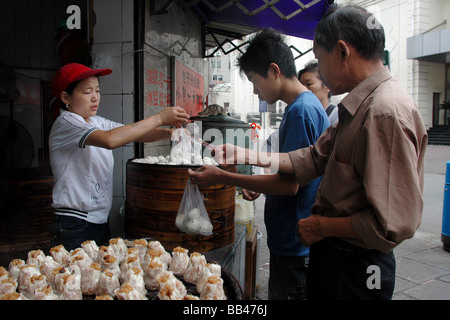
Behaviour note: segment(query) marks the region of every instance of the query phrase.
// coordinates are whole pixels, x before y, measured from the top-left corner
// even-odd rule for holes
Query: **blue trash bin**
[[[441,240],[443,243],[443,247],[445,251],[450,251],[450,161],[447,161],[446,170],[445,184],[444,195],[443,210],[442,227]]]

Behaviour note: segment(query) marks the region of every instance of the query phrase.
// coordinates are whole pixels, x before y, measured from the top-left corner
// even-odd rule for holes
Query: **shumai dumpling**
[[[14,259],[10,261],[9,266],[9,276],[17,280],[18,280],[20,272],[20,267],[25,265],[26,264],[24,260],[22,259]]]
[[[99,248],[95,241],[93,240],[87,240],[82,243],[81,246],[89,257],[94,261],[97,261],[98,254]]]
[[[60,298],[62,300],[82,300],[83,298],[81,288],[81,276],[78,274],[65,274],[63,277],[63,289],[61,293]]]
[[[159,283],[160,288],[160,292],[165,286],[169,286],[170,290],[166,289],[168,294],[175,294],[175,296],[174,297],[179,295],[183,297],[187,294],[187,290],[183,283],[178,279],[177,279],[171,271],[164,271],[159,274],[156,277]],[[173,290],[175,290],[178,292],[173,292]]]
[[[29,252],[28,251],[27,259],[26,263],[30,265],[33,264],[39,269],[40,265],[44,262],[45,258],[45,255],[42,250],[38,249],[37,250],[33,250]]]
[[[133,247],[131,248],[135,248],[137,251],[137,253],[140,263],[143,263],[145,255],[147,251],[148,241],[144,239],[137,239],[133,241]]]
[[[115,290],[120,287],[119,276],[119,274],[111,272],[111,271],[107,269],[102,272],[101,273],[99,282],[97,290],[97,295],[103,295],[107,294],[112,296],[115,297]]]
[[[207,262],[205,256],[197,252],[195,252],[191,254],[188,266],[185,272],[184,276],[184,280],[189,283],[196,284],[196,283],[201,277],[206,267]]]
[[[102,270],[106,270],[107,269],[111,272],[115,273],[118,275],[120,275],[120,271],[119,260],[115,256],[108,254],[103,257],[103,259],[101,265]]]
[[[148,263],[147,267],[144,268],[144,281],[146,289],[151,290],[157,290],[161,287],[157,278],[157,275],[165,271],[167,271],[167,264],[161,262],[161,261],[160,257],[155,257]]]
[[[16,292],[18,285],[17,280],[11,277],[10,278],[0,281],[0,297],[6,294],[10,294],[11,293]]]
[[[59,299],[58,295],[55,294],[51,286],[49,285],[47,285],[47,286],[40,289],[37,289],[35,292],[35,300],[59,300]]]
[[[167,283],[159,290],[158,294],[158,298],[161,300],[183,300],[184,297],[176,287],[175,285],[171,283]]]
[[[50,284],[54,283],[54,275],[53,271],[57,268],[61,266],[58,262],[56,262],[52,256],[46,256],[44,261],[41,265],[40,267],[40,271],[42,274],[46,276],[47,280]]]
[[[144,277],[144,273],[141,268],[131,267],[133,268],[128,269],[124,277],[124,283],[126,282],[130,283],[130,285],[140,292],[143,296],[146,296],[147,292],[147,291],[145,287]]]
[[[71,257],[71,261],[69,266],[75,265],[79,267],[80,273],[88,266],[93,262],[91,258],[83,250],[83,253],[74,255]]]
[[[139,290],[130,284],[130,282],[125,282],[121,287],[115,290],[115,294],[118,300],[148,300],[146,296]]]
[[[127,252],[125,256],[124,260],[131,257],[135,257],[139,258],[139,252],[138,248],[134,247],[129,247],[128,249],[127,247]],[[145,256],[145,253],[144,254]]]
[[[82,269],[81,276],[81,289],[83,294],[88,295],[95,295],[97,291],[98,285],[100,280],[101,268],[99,264],[94,262],[92,262],[92,263],[83,270]]]
[[[206,280],[203,286],[202,292],[201,292],[200,296],[200,300],[226,300],[226,298],[223,287],[223,279],[216,275],[210,275]]]
[[[120,270],[121,272],[119,278],[120,282],[122,283],[126,282],[124,280],[126,274],[129,269],[134,268],[142,269],[141,266],[139,259],[137,256],[126,256],[120,265]]]
[[[205,268],[203,273],[199,279],[197,281],[196,286],[197,292],[201,293],[205,282],[208,277],[214,274],[220,277],[221,277],[221,267],[219,264],[215,263],[207,263],[206,268]]]
[[[26,264],[26,265],[20,267],[19,281],[18,290],[23,293],[28,291],[28,288],[30,284],[30,281],[31,277],[40,275],[40,273],[36,267],[36,265],[30,265]]]
[[[127,252],[127,247],[123,239],[119,237],[108,240],[110,241],[109,242],[109,247],[112,251],[112,254],[117,258],[119,263],[123,260]]]
[[[5,267],[1,266],[0,267],[0,281],[8,279],[10,277],[9,272]]]
[[[70,254],[65,248],[63,245],[59,245],[54,247],[53,246],[50,250],[50,253],[54,260],[63,266],[68,266],[70,262]]]
[[[6,294],[0,297],[0,300],[29,300],[29,299],[25,297],[22,293],[17,292],[13,292],[13,293]]]
[[[64,281],[64,276],[72,274],[66,267],[61,266],[53,270],[53,282],[52,286],[56,294],[60,295],[63,291]]]
[[[171,271],[176,275],[180,276],[184,274],[188,266],[189,262],[188,250],[184,248],[180,247],[177,247],[173,249],[172,256],[172,260],[169,269],[169,271]]]
[[[172,257],[171,257],[170,253],[168,253],[159,241],[153,240],[155,241],[149,241],[148,244],[148,249],[151,250],[155,250],[161,253],[161,260],[163,263],[167,263],[169,265],[171,262]]]
[[[105,256],[109,254],[112,254],[112,250],[110,250],[109,246],[100,246],[98,251],[98,255],[96,261],[94,261],[101,265],[104,257]]]
[[[33,275],[30,279],[27,290],[22,292],[28,299],[35,299],[35,292],[36,290],[40,290],[48,286],[48,284],[45,276],[41,274],[37,275]]]

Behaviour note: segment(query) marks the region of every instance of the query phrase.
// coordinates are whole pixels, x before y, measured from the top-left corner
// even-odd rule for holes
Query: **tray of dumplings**
[[[80,248],[69,251],[61,245],[50,248],[48,256],[40,249],[29,251],[26,259],[12,259],[7,268],[0,266],[0,300],[241,300],[243,295],[240,285],[231,273],[214,262],[207,262],[205,256],[197,252],[189,253],[187,249],[180,247],[175,247],[171,253],[167,252],[160,242],[152,239],[125,240],[119,237],[110,239],[108,246],[99,246],[93,241],[84,241]]]

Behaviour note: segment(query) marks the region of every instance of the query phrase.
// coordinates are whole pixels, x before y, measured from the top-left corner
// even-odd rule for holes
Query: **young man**
[[[252,39],[246,51],[238,60],[241,71],[245,73],[249,81],[253,84],[254,92],[260,99],[272,104],[280,100],[287,104],[283,118],[279,128],[277,144],[281,152],[287,152],[312,145],[329,125],[327,117],[318,99],[301,84],[297,78],[295,63],[290,47],[284,42],[284,37],[273,29],[264,29]],[[297,236],[297,229],[296,224],[298,220],[309,216],[320,179],[315,179],[299,189],[297,193],[291,196],[282,195],[278,196],[266,195],[264,213],[270,258],[269,299],[305,299],[305,286],[309,249],[301,244]],[[250,194],[245,190],[247,200],[255,200],[260,194]]]
[[[310,61],[300,72],[299,70],[298,78],[302,84],[315,94],[320,101],[328,116],[329,121],[331,125],[338,122],[338,109],[335,105],[330,103],[331,94],[330,90],[324,83],[318,72],[318,63],[315,61]]]
[[[311,216],[298,222],[298,230],[302,243],[310,247],[307,299],[391,299],[395,283],[395,260],[392,250],[404,240],[412,237],[420,224],[423,205],[424,159],[428,136],[418,109],[413,100],[390,74],[383,64],[385,37],[383,28],[378,23],[373,28],[374,16],[357,5],[331,9],[317,26],[314,42],[314,52],[319,64],[319,72],[328,88],[336,95],[351,92],[339,103],[339,125],[331,127],[319,138],[314,146],[279,155],[278,164],[280,172],[294,173],[299,184],[303,185],[319,176],[323,176]],[[215,167],[206,167],[190,174],[198,184],[233,183],[252,185],[257,192],[286,192],[295,187],[291,177],[280,173],[269,177],[246,182]],[[258,159],[263,155],[247,152],[245,161],[262,165]],[[236,158],[236,147],[223,148],[228,162]]]

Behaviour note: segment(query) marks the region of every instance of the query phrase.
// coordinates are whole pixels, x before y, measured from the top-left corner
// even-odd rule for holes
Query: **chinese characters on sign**
[[[175,72],[175,93],[174,91],[175,99],[174,104],[183,107],[190,116],[196,116],[199,112],[203,111],[204,85],[204,78],[199,74],[190,68],[175,60],[174,64]]]
[[[204,87],[204,78],[198,73],[174,59],[172,66],[174,72],[170,77],[163,72],[148,67],[145,72],[146,89],[145,98],[145,102],[147,106],[165,108],[171,106],[182,106],[190,116],[196,116],[199,112],[203,111]]]
[[[145,75],[146,80],[146,84],[149,89],[146,93],[146,105],[151,106],[158,106],[162,108],[169,107],[171,104],[172,97],[171,96],[172,87],[171,82],[171,77],[166,76],[164,73],[153,69],[147,69]]]

